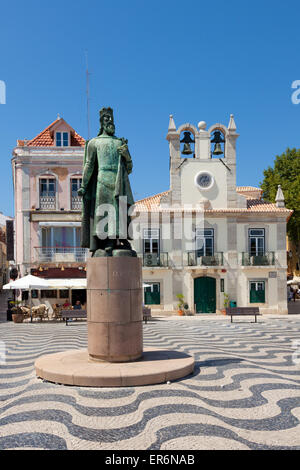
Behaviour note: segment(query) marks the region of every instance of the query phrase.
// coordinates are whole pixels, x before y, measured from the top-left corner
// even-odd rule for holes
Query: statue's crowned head
[[[100,130],[99,135],[101,135],[104,130],[106,134],[110,135],[114,135],[115,131],[114,119],[113,114],[113,109],[109,107],[107,108],[103,108],[99,111],[100,119]]]

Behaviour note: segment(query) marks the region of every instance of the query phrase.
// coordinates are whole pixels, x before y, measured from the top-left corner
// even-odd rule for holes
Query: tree
[[[284,194],[286,207],[293,210],[294,212],[288,223],[287,230],[290,239],[300,248],[300,149],[288,149],[281,155],[276,157],[274,163],[274,168],[270,167],[264,171],[264,180],[260,184],[263,191],[263,199],[270,202],[275,202],[278,185],[280,184]]]

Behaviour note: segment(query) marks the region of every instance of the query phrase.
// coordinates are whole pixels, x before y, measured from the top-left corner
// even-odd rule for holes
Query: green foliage
[[[289,236],[296,244],[300,244],[300,149],[288,149],[281,155],[276,157],[274,163],[274,167],[268,167],[264,172],[264,180],[260,184],[263,191],[263,197],[265,201],[275,202],[278,185],[280,184],[284,194],[286,207],[295,211],[294,212],[288,223],[287,230]]]
[[[182,294],[177,294],[176,297],[179,301],[177,305],[180,310],[184,309],[185,302],[184,297],[184,295]]]
[[[229,306],[229,295],[226,293],[224,293],[224,308],[228,308]]]

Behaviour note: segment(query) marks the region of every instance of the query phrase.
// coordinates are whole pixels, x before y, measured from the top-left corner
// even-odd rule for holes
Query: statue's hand
[[[127,144],[122,144],[124,145],[120,146],[117,150],[120,155],[126,159],[128,158],[128,148]]]
[[[83,187],[82,187],[80,188],[79,188],[78,192],[78,196],[82,196],[81,197],[85,194],[85,191]]]
[[[120,145],[122,146],[118,148],[118,153],[124,157],[127,155],[128,149],[127,145],[126,144],[122,144],[124,145]]]

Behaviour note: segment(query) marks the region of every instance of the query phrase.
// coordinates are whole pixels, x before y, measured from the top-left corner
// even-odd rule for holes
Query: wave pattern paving
[[[0,367],[0,449],[22,448],[43,449],[221,449],[300,449],[300,364],[293,361],[294,345],[300,338],[300,317],[264,318],[257,324],[240,321],[231,324],[229,318],[162,318],[144,325],[144,346],[175,349],[194,355],[196,362],[194,375],[171,383],[152,386],[102,389],[65,386],[44,382],[36,378],[34,370],[34,360],[42,355],[66,350],[86,347],[86,324],[74,322],[67,327],[63,324],[24,324],[0,323],[0,341],[5,342],[5,361]]]

